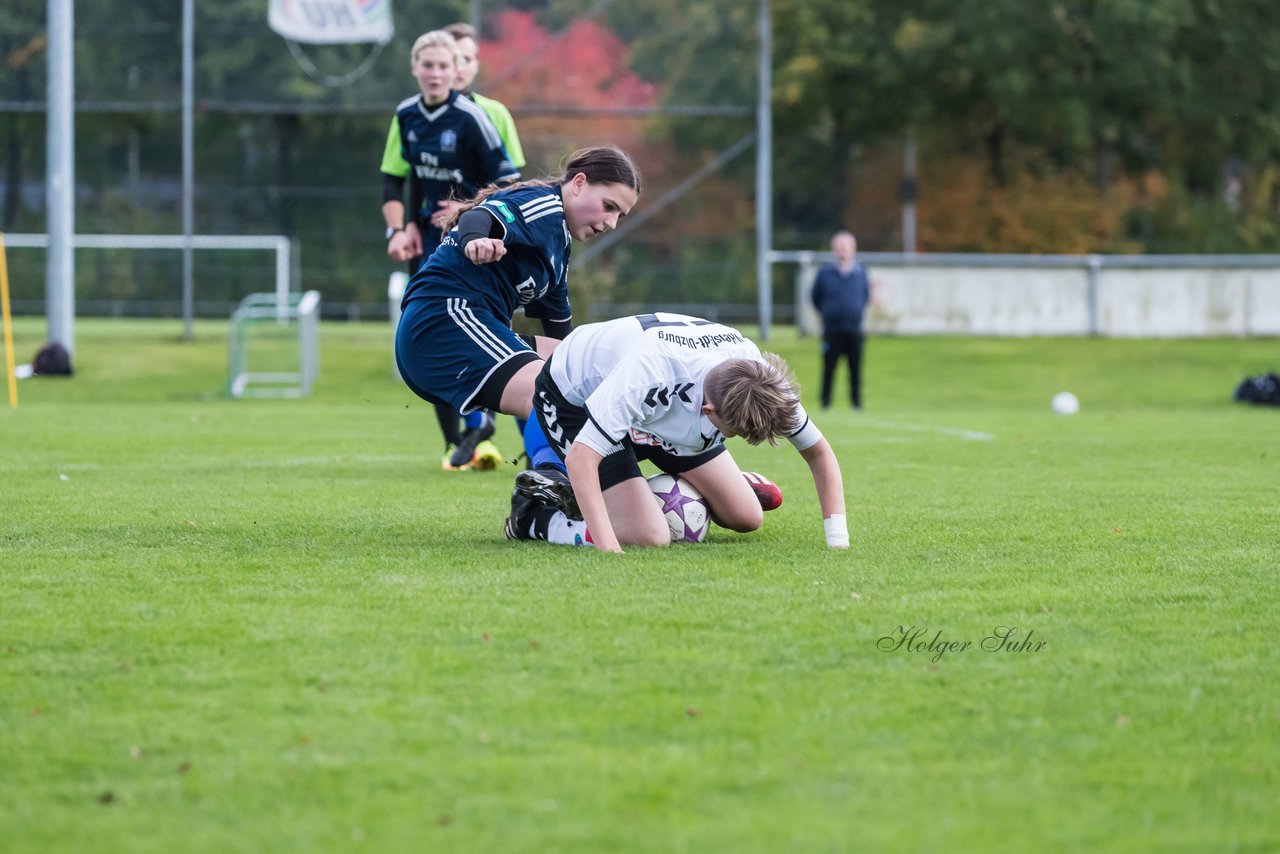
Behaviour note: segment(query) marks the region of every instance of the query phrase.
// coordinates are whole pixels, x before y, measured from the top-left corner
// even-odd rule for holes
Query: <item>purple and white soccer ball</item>
[[[648,483],[670,527],[673,542],[697,543],[705,539],[709,530],[710,516],[706,502],[695,488],[686,481],[667,474],[659,474],[648,478]]]

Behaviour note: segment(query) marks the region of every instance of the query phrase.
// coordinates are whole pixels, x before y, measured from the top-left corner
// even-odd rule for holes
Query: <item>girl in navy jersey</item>
[[[443,225],[457,199],[471,199],[480,189],[493,183],[511,183],[521,176],[510,161],[498,131],[484,111],[452,89],[459,70],[460,53],[455,38],[446,31],[433,31],[418,37],[411,52],[411,70],[421,93],[399,103],[389,131],[381,168],[384,183],[383,206],[389,257],[407,262],[411,276],[439,244]],[[450,469],[470,463],[478,443],[493,435],[493,416],[478,411],[468,418],[466,434],[461,433],[458,414],[448,406],[436,405],[436,412],[446,444],[445,467]],[[403,188],[409,182],[409,207],[403,205]]]
[[[512,183],[521,176],[510,161],[496,127],[481,108],[451,88],[457,75],[458,57],[455,39],[444,30],[423,34],[413,46],[411,68],[421,92],[399,103],[390,127],[381,168],[384,177],[383,212],[388,231],[388,254],[397,260],[410,261],[410,275],[440,242],[441,210],[450,199],[468,199],[490,183]],[[407,211],[403,201],[403,187],[407,180],[410,190]]]
[[[406,384],[424,400],[449,404],[464,414],[483,407],[526,419],[531,410],[535,380],[545,357],[572,328],[567,281],[572,240],[585,240],[613,229],[637,202],[641,187],[639,170],[629,155],[612,145],[579,150],[571,156],[562,175],[555,180],[523,182],[504,189],[490,188],[462,207],[455,223],[406,288],[396,339],[396,360]],[[545,336],[520,336],[510,328],[512,316],[519,309],[541,321]]]

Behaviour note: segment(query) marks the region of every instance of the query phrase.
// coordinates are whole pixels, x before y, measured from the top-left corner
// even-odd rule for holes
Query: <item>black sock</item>
[[[453,408],[442,404],[436,404],[434,408],[446,445],[457,445],[461,438],[460,431],[460,424],[461,418]]]

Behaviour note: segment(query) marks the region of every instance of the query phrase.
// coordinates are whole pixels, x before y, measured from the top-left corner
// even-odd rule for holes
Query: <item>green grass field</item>
[[[235,401],[225,398],[225,323],[198,325],[195,344],[178,343],[179,322],[79,321],[76,378],[24,380],[20,408],[0,415],[0,850],[71,851],[1280,851],[1280,596],[1280,412],[1230,404],[1237,380],[1280,364],[1277,340],[873,339],[868,350],[866,412],[814,413],[843,461],[855,548],[828,551],[807,470],[793,450],[729,445],[741,464],[774,477],[786,500],[755,535],[713,531],[707,544],[603,556],[590,550],[506,542],[500,533],[514,470],[443,474],[432,412],[392,378],[385,325],[324,325],[320,381],[309,400]],[[792,361],[816,411],[816,344],[779,329],[770,345]],[[971,647],[943,652],[895,647],[901,627]],[[17,350],[26,362],[44,337],[43,321],[20,319]],[[983,650],[998,626],[1016,627],[1029,649]],[[1080,395],[1079,416],[1053,416],[1048,401],[1062,388]],[[518,450],[510,418],[497,438],[509,455]]]

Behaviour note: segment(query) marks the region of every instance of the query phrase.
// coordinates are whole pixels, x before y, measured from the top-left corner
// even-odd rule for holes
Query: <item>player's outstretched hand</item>
[[[493,238],[479,238],[467,244],[464,251],[467,258],[475,264],[482,264],[496,262],[505,256],[507,250],[502,240]]]

